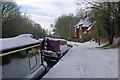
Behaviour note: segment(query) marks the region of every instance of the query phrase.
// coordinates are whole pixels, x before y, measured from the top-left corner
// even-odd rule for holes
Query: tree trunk
[[[100,38],[98,36],[98,44],[101,45],[100,42]]]
[[[112,25],[113,27],[108,28],[104,27],[105,31],[106,30],[108,37],[109,41],[109,45],[113,44],[114,32],[114,25]],[[109,23],[108,26],[110,26]]]
[[[109,39],[109,45],[113,44],[113,37],[110,36]]]
[[[109,45],[113,44],[113,40],[110,39],[109,41]]]
[[[109,45],[113,44],[114,32],[115,34],[114,29],[114,20],[113,23],[111,22],[112,23],[111,28],[111,33],[109,37],[110,38],[109,43]]]

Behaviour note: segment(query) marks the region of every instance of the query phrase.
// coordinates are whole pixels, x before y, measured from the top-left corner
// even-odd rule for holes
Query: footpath
[[[94,42],[78,43],[73,42],[69,42],[69,44],[73,44],[74,45],[66,54],[63,58],[61,58],[57,64],[51,69],[50,70],[43,78],[118,78],[118,49],[109,49],[95,48],[100,46]]]

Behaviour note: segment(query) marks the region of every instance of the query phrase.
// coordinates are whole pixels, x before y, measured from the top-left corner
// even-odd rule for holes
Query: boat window
[[[37,58],[36,49],[34,49],[28,52],[29,58],[29,66],[31,70],[35,67],[37,66]]]

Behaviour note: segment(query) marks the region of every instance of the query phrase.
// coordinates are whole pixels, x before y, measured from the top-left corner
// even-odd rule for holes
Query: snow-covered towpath
[[[99,46],[96,43],[92,42],[87,42],[85,43],[77,43],[78,45],[79,46],[75,46],[69,50],[63,58],[42,78],[118,78],[118,49],[109,49],[95,48]],[[71,44],[73,44],[72,42]]]

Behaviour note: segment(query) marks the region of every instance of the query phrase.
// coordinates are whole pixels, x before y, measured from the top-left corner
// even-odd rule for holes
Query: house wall
[[[79,39],[79,28],[77,28],[77,36]]]
[[[82,30],[82,32],[84,32],[89,28],[87,27],[83,27]]]
[[[96,32],[95,31],[95,27],[94,24],[90,31],[92,33]]]
[[[93,26],[89,31],[88,30],[86,34],[82,34],[89,28],[87,27],[82,27],[82,23],[81,26],[80,24],[78,29],[76,26],[74,31],[76,31],[74,33],[75,41],[83,42],[82,39],[83,41],[83,37],[84,39],[86,35],[89,34],[94,34],[95,30],[94,29],[95,26]],[[85,16],[85,18],[86,18],[86,17]]]
[[[82,25],[80,26],[81,28],[79,35],[79,41],[82,42],[82,38],[84,34],[83,33],[86,29],[87,31],[87,27],[82,27]]]
[[[76,37],[76,27],[74,27],[74,37]]]
[[[74,27],[74,37],[73,41],[77,42],[76,41],[78,42],[79,40],[78,41],[79,35],[79,28]]]
[[[80,25],[79,28],[79,42],[82,37],[82,25]]]
[[[74,28],[74,34],[75,40],[74,41],[84,42],[83,41],[83,36],[87,35],[86,34],[82,34],[89,28],[87,27],[82,27],[82,25],[80,25],[79,28]],[[90,29],[91,30],[86,33],[88,34],[93,34],[95,32],[94,29],[95,26],[94,26]]]
[[[88,31],[88,34],[92,34],[95,33],[95,26],[93,24],[92,28]]]

